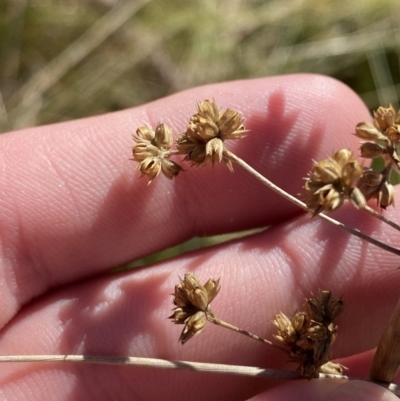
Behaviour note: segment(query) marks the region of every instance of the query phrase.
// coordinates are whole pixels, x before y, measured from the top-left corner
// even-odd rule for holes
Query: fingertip
[[[291,401],[295,399],[297,401],[393,401],[398,400],[395,394],[384,388],[372,383],[360,380],[315,379],[310,381],[302,380],[285,383],[272,389],[259,394],[248,401],[267,401],[271,400],[278,401]]]
[[[393,401],[398,400],[397,396],[388,390],[382,387],[372,383],[364,381],[358,380],[351,380],[346,382],[342,385],[336,388],[326,399],[328,401],[358,401],[356,400],[365,401]]]

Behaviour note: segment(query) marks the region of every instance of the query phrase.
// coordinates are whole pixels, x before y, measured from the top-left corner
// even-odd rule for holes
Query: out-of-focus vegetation
[[[361,1],[335,0],[269,0],[119,0],[2,0],[0,6],[0,131],[76,118],[134,106],[186,88],[211,82],[298,72],[313,72],[331,75],[348,84],[361,95],[370,108],[391,103],[396,107],[399,90],[400,6],[397,0],[365,0]]]
[[[330,75],[348,84],[362,97],[371,109],[391,103],[397,108],[400,89],[399,57],[400,53],[400,3],[396,0],[365,0],[359,1],[333,0],[60,0],[1,0],[0,5],[0,132],[31,126],[72,119],[135,106],[190,87],[213,82],[299,72],[310,72]],[[191,249],[221,241],[214,239],[194,239],[189,243],[138,263],[147,263]]]

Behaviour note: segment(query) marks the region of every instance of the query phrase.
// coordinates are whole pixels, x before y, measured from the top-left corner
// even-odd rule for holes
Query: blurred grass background
[[[63,0],[1,0],[0,6],[0,132],[36,125],[72,119],[130,107],[191,87],[212,82],[298,72],[312,72],[330,75],[346,83],[359,93],[371,109],[391,102],[396,108],[399,90],[400,4],[395,0],[364,0],[356,2],[346,0],[287,0],[283,1],[247,0]]]
[[[357,2],[345,0],[163,0],[0,0],[0,132],[88,116],[135,106],[190,87],[213,82],[299,72],[310,72],[330,75],[348,84],[362,97],[370,109],[391,103],[397,109],[400,90],[400,3],[395,0],[362,0]],[[193,240],[190,244],[179,250],[195,248],[209,240]]]

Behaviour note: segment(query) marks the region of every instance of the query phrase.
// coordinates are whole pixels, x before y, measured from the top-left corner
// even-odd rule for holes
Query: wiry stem
[[[233,325],[223,321],[213,315],[207,314],[207,320],[212,323],[231,330],[247,336],[253,339],[278,349],[283,352],[287,354],[290,353],[286,349],[279,346],[266,339],[260,337],[250,332]]]
[[[366,204],[363,208],[363,209],[375,217],[379,219],[385,223],[389,225],[395,229],[399,231],[400,231],[400,226],[394,222],[386,218],[385,216],[378,212],[373,209],[367,205]]]
[[[130,365],[163,369],[175,369],[235,375],[261,377],[277,379],[300,379],[302,378],[298,372],[292,371],[243,366],[182,361],[170,361],[161,359],[134,357],[100,356],[87,355],[12,355],[8,356],[0,356],[0,362],[65,362],[118,365]],[[346,376],[336,375],[319,375],[324,378],[346,378]]]
[[[227,149],[225,147],[224,152],[225,156],[236,162],[239,165],[265,185],[283,197],[309,213],[310,211],[305,203],[288,193],[276,185],[259,173],[245,162]],[[387,245],[373,238],[334,219],[320,212],[317,216],[342,229],[380,248],[397,255],[400,255],[400,250]]]
[[[103,364],[135,366],[164,369],[173,369],[235,375],[253,377],[260,377],[273,379],[290,380],[304,379],[298,372],[292,371],[233,365],[179,361],[170,361],[161,359],[134,357],[100,356],[86,355],[10,355],[8,356],[0,356],[0,363],[9,362],[23,362],[28,363],[35,362],[50,363],[59,362],[82,363]],[[322,379],[351,380],[361,380],[358,378],[354,378],[342,375],[324,374],[320,373],[317,378]],[[400,395],[400,386],[394,384],[376,383],[398,395]]]

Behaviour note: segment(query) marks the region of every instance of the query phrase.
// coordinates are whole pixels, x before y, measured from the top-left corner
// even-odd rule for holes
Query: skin
[[[313,160],[324,159],[340,148],[358,149],[358,139],[351,135],[357,122],[371,120],[368,111],[357,95],[341,83],[326,77],[311,75],[294,75],[211,85],[194,89],[136,108],[92,118],[14,132],[0,136],[0,289],[0,348],[2,354],[78,354],[136,356],[245,365],[287,369],[294,368],[279,351],[213,325],[183,346],[177,342],[183,326],[175,326],[165,318],[171,314],[173,287],[186,271],[194,271],[203,283],[209,278],[221,278],[222,290],[213,303],[213,310],[220,318],[268,338],[274,333],[273,315],[281,311],[289,315],[302,306],[304,299],[321,289],[331,289],[345,300],[346,308],[339,320],[339,336],[333,348],[334,355],[350,368],[349,374],[363,378],[367,374],[375,347],[397,301],[400,278],[398,258],[306,214],[264,187],[237,166],[233,175],[224,165],[188,170],[172,181],[160,176],[148,187],[146,178],[140,178],[130,157],[131,134],[140,124],[154,126],[161,120],[177,133],[182,132],[198,101],[212,97],[222,109],[233,108],[244,114],[248,136],[227,146],[275,183],[297,196]],[[391,393],[372,384],[363,382],[297,381],[285,382],[180,371],[166,371],[134,367],[82,365],[69,363],[38,364],[0,364],[0,398],[8,400],[114,400],[348,400],[396,400]],[[268,225],[273,226],[265,232],[230,243],[184,255],[166,262],[121,274],[109,274],[110,269],[182,242],[194,236],[218,234]],[[346,205],[335,217],[394,246],[398,243],[398,234],[366,214]],[[398,221],[392,209],[384,214]]]

